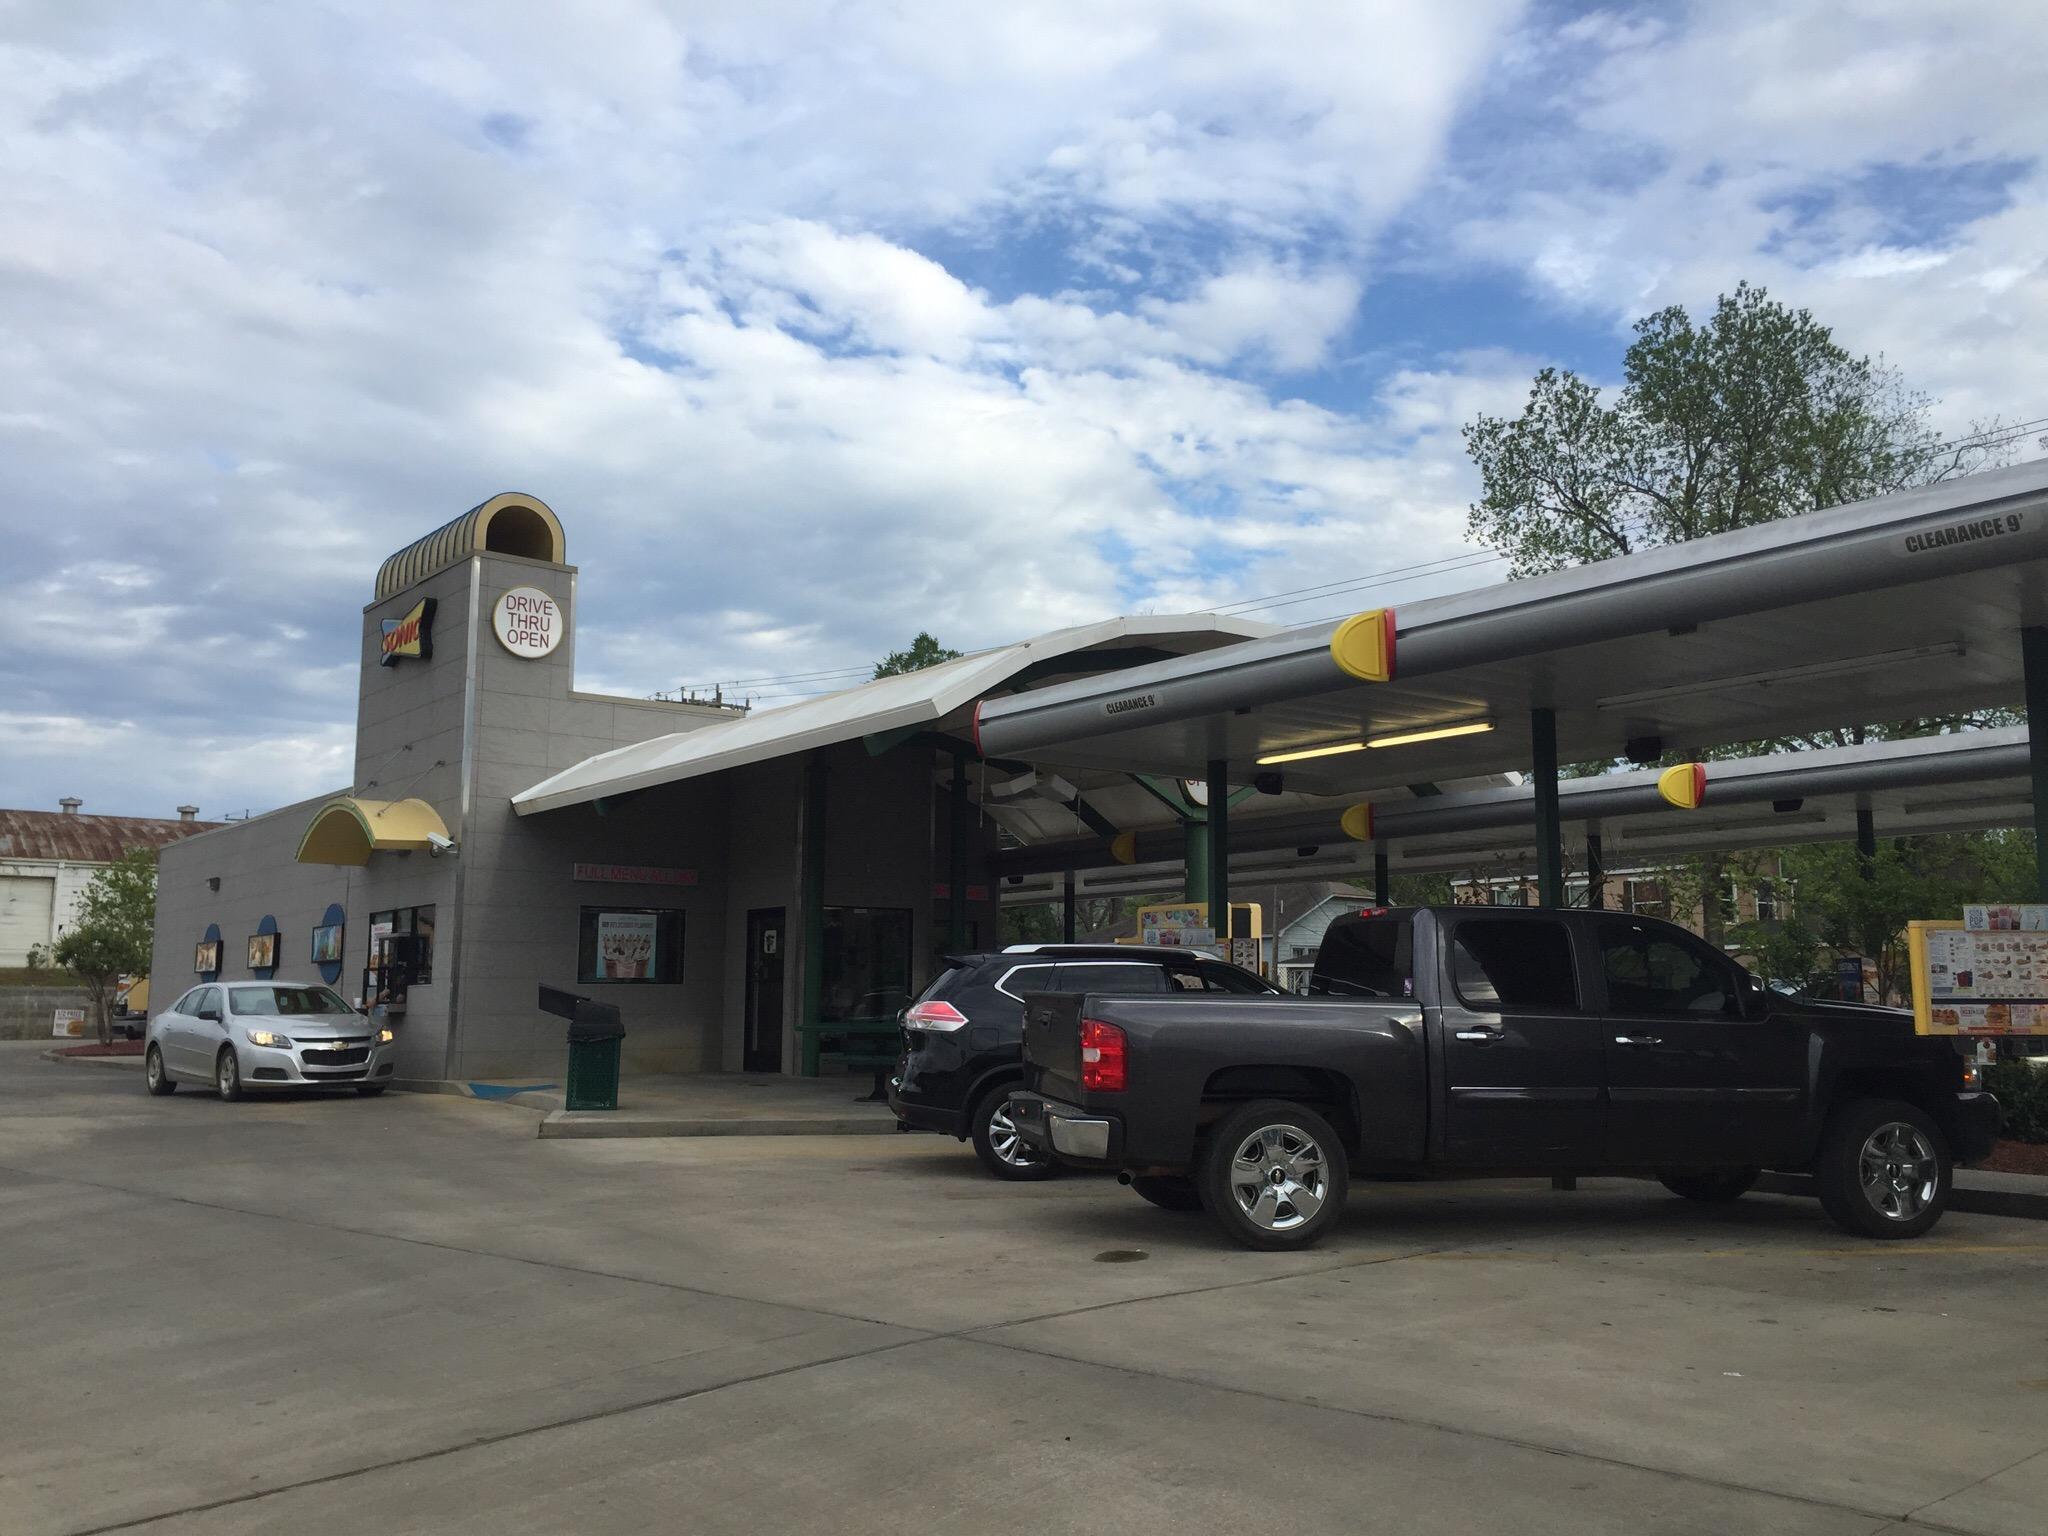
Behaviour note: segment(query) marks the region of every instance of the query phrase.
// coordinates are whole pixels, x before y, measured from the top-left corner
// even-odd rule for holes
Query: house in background
[[[59,801],[59,811],[0,810],[0,967],[24,966],[31,948],[47,954],[75,918],[78,902],[95,872],[140,846],[154,850],[222,824],[198,821],[198,807],[180,805],[176,820],[80,814],[81,800],[68,796]]]
[[[1269,941],[1269,977],[1286,991],[1305,994],[1318,950],[1327,929],[1337,917],[1372,906],[1371,893],[1342,886],[1321,886],[1313,898],[1296,908],[1291,916],[1283,914],[1281,923]]]

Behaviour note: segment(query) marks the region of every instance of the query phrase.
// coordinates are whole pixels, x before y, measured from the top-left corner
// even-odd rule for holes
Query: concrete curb
[[[1955,1211],[2031,1220],[2048,1220],[2048,1178],[2033,1178],[2022,1175],[2002,1175],[1959,1168],[1955,1176],[1948,1208]],[[1754,1186],[1761,1191],[1817,1198],[1814,1180],[1810,1176],[1765,1173]],[[2012,1187],[2012,1183],[2021,1180],[2034,1187]]]
[[[636,1115],[631,1112],[554,1110],[541,1120],[538,1133],[541,1138],[594,1139],[768,1136],[868,1135],[898,1133],[895,1120],[870,1117],[752,1117],[715,1119]]]
[[[41,1052],[42,1059],[66,1065],[84,1065],[106,1067],[141,1068],[145,1059],[142,1055],[128,1056],[67,1056],[55,1048]]]

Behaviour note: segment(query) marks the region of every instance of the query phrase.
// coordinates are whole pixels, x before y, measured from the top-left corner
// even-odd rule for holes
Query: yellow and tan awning
[[[430,848],[430,838],[448,839],[446,826],[432,805],[413,797],[390,802],[343,796],[325,803],[308,825],[298,850],[296,862],[359,867],[367,864],[372,851],[416,851]]]

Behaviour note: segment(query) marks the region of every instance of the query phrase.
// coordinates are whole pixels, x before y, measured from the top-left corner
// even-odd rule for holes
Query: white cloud
[[[14,11],[0,25],[0,444],[11,482],[0,576],[0,694],[23,727],[0,726],[0,784],[28,804],[86,782],[107,810],[214,794],[261,809],[338,781],[353,704],[357,611],[382,556],[498,488],[529,488],[562,511],[582,577],[582,680],[627,691],[858,666],[924,628],[965,647],[1122,610],[1187,608],[1379,569],[1405,571],[1399,597],[1488,574],[1461,539],[1472,479],[1456,430],[1476,409],[1512,409],[1540,357],[1489,349],[1455,313],[1422,324],[1375,293],[1388,277],[1529,283],[1521,305],[1606,357],[1626,317],[1759,275],[1902,363],[1967,416],[2048,395],[2030,338],[2044,322],[2042,196],[2032,180],[1926,234],[1866,193],[1798,202],[1879,162],[1965,167],[2043,143],[2026,11],[1870,6],[1840,27],[1827,6],[1555,18],[1505,3],[868,5],[812,1],[397,7]]]

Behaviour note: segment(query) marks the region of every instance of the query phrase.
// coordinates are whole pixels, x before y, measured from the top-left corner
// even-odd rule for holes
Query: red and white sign
[[[693,887],[698,884],[698,873],[695,869],[591,863],[575,863],[571,876],[576,881],[601,883]]]
[[[516,587],[501,595],[494,606],[492,617],[494,632],[502,645],[513,654],[530,659],[537,659],[551,654],[560,644],[566,627],[565,616],[553,598],[534,587]]]

